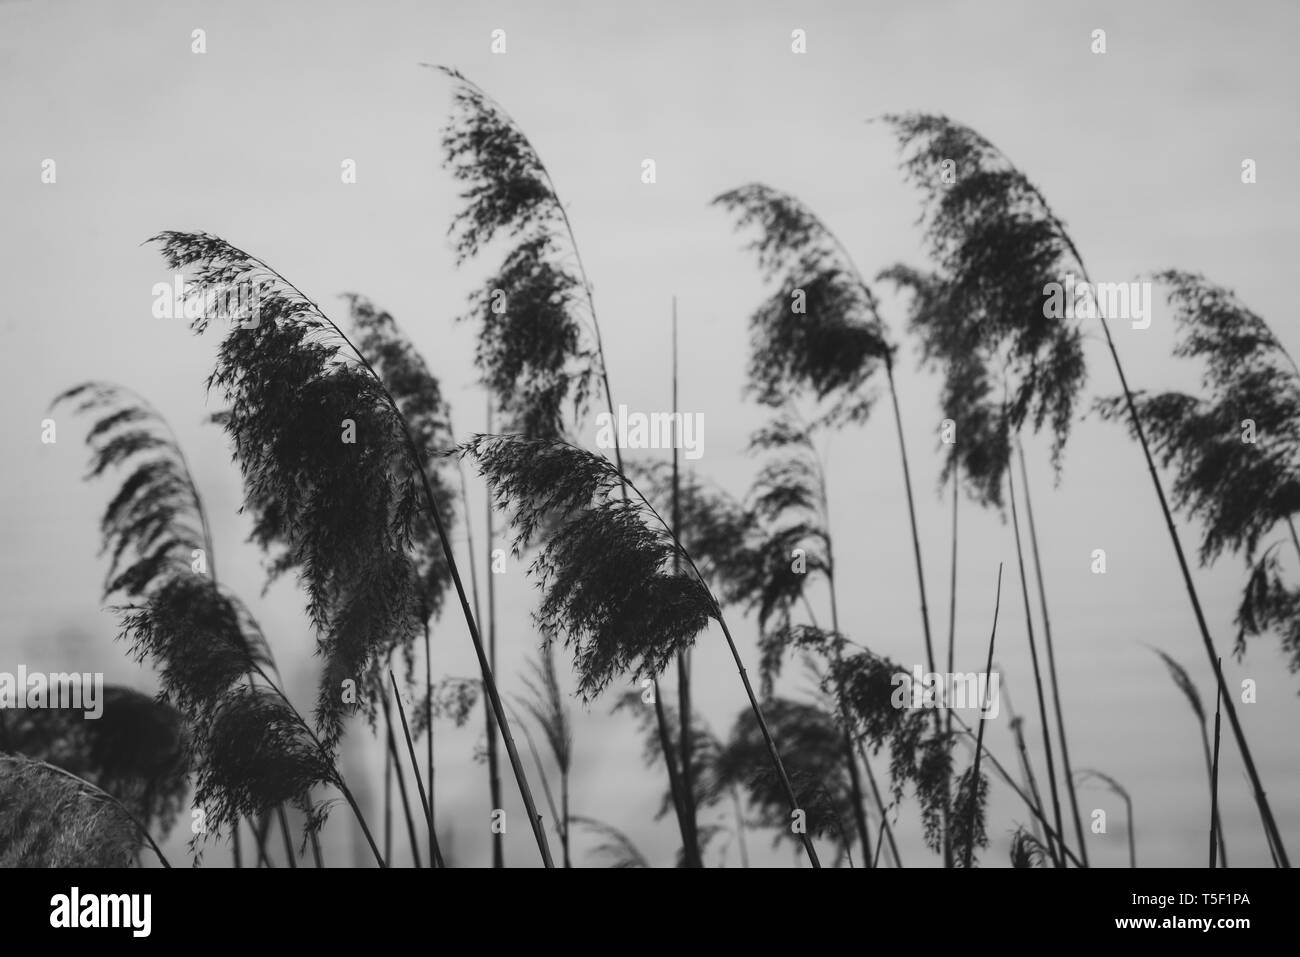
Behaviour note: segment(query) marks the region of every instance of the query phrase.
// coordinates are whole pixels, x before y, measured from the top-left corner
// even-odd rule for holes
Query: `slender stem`
[[[357,821],[370,848],[381,868],[387,868],[388,864],[381,855],[359,806],[350,790],[339,775],[335,779],[334,783],[338,786],[345,799],[349,805]]]
[[[478,561],[472,528],[473,524],[468,505],[469,500],[468,487],[463,460],[458,459],[457,463],[462,500],[465,504],[465,523],[469,569],[475,619],[482,620],[478,574]],[[490,801],[494,809],[500,807],[500,784],[497,749],[497,736],[490,706],[485,695],[484,700],[484,710],[487,740]],[[492,520],[492,504],[490,497],[486,504],[486,527],[488,538],[485,567],[487,575],[491,575],[493,525]],[[495,603],[493,599],[489,617],[489,627],[493,642],[489,650],[489,661],[495,668]],[[493,833],[493,867],[503,867],[503,849],[500,836]],[[490,391],[486,396],[487,417],[486,422],[486,431],[491,434],[493,410],[492,397]],[[524,730],[527,737],[527,729],[525,725]]]
[[[970,818],[968,825],[968,839],[965,851],[964,865],[967,870],[971,867],[976,834],[976,823],[979,806],[980,764],[983,751],[983,741],[986,718],[991,702],[985,699],[981,704],[981,712],[976,741],[976,751],[972,779],[972,792]],[[1000,592],[1003,564],[999,563],[994,613],[985,672],[986,680],[986,699],[988,691],[988,676],[992,671],[992,666],[998,616],[1000,609]]]
[[[871,841],[859,771],[850,730],[850,719],[843,698],[843,687],[839,686],[840,694],[836,695],[840,722],[842,730],[842,751],[849,775],[851,805],[863,850],[864,867],[872,867]],[[839,631],[838,604],[835,583],[833,546],[829,520],[826,482],[823,474],[821,487],[827,550],[827,570],[826,575],[830,596],[832,629],[838,637]],[[837,671],[843,658],[837,642],[832,644],[832,659]]]
[[[1025,742],[1023,731],[1023,719],[1018,717],[1013,706],[1008,684],[1004,678],[1000,683],[1000,694],[1007,708],[1009,724],[1015,738],[1022,771],[1026,785],[1036,805],[1041,808],[1042,801]],[[1040,840],[1055,860],[1055,849],[1051,843],[1042,841],[1042,834],[1038,828],[1038,823],[1035,819],[1031,824],[1035,838]]]
[[[929,621],[924,579],[924,574],[909,463],[907,454],[903,427],[893,372],[892,355],[886,359],[886,369],[901,457],[911,530],[916,571],[920,598],[922,619],[928,667],[931,673],[937,672]]]
[[[391,749],[385,746],[384,752],[385,756],[384,787],[384,859],[391,859],[392,855],[392,784],[393,762]]]
[[[486,582],[488,619],[489,662],[494,670],[496,666],[495,645],[496,622],[495,579],[492,555],[495,541],[493,500],[489,494],[485,505],[486,551]],[[502,808],[502,800],[497,743],[497,731],[492,709],[485,707],[489,785],[491,806],[494,810]],[[504,868],[504,834],[493,827],[492,832],[492,859],[494,868]],[[492,433],[494,426],[492,397],[489,392],[486,416],[487,432]]]
[[[1203,749],[1203,756],[1205,761],[1207,776],[1212,792],[1212,805],[1213,803],[1213,792],[1217,786],[1216,779],[1216,771],[1212,757],[1209,736],[1205,725],[1202,721],[1199,728]],[[1229,866],[1228,862],[1221,821],[1216,811],[1212,807],[1212,814],[1215,820],[1215,826],[1218,835],[1219,853],[1224,869]],[[1216,699],[1216,726],[1218,725],[1219,711]],[[1219,741],[1216,734],[1216,746]]]
[[[1038,541],[1032,507],[1025,457],[1022,446],[1017,436],[1016,443],[1020,466],[1030,540],[1043,622],[1049,672],[1058,736],[1060,743],[1065,784],[1070,801],[1080,855],[1086,867],[1088,863],[1087,850],[1069,753],[1054,655],[1054,647]]]
[[[651,689],[654,700],[657,733],[659,738],[662,754],[669,779],[670,791],[674,804],[683,844],[683,855],[687,867],[701,867],[702,863],[696,857],[687,824],[685,811],[682,805],[682,787],[675,750],[672,745],[658,680],[653,678]]]
[[[952,543],[950,581],[950,599],[948,641],[947,674],[954,674],[955,664],[955,636],[957,596],[958,548],[958,516],[960,477],[960,467],[957,455],[957,447],[954,441],[950,455],[950,466],[952,478]],[[952,862],[951,828],[944,828],[944,847],[945,861]],[[944,731],[946,740],[951,741],[952,733],[951,707],[946,709],[945,727]]]
[[[562,840],[563,867],[571,869],[570,846],[569,838],[570,832],[569,791],[569,776],[566,769],[561,768],[561,811],[563,823]]]
[[[445,867],[436,837],[431,804],[425,791],[418,764],[413,740],[397,683],[390,668],[388,673],[406,742],[409,757],[427,822],[432,856],[431,867]]]
[[[386,732],[386,745],[398,786],[407,826],[409,840],[413,856],[414,867],[418,869],[422,866],[418,839],[404,775],[401,768],[400,758],[397,750],[395,736],[391,720],[391,710],[385,694],[383,700],[383,708]],[[418,768],[416,774],[418,780]]]
[[[690,660],[690,648],[680,650],[677,657],[680,755],[682,774],[682,795],[685,830],[684,838],[691,845],[691,858],[703,866],[699,848],[694,788]],[[673,431],[672,454],[672,522],[674,529],[680,528],[680,485],[678,419],[678,340],[677,299],[675,295],[672,299],[672,396],[671,400]],[[680,555],[674,550],[673,569],[675,575],[680,574]]]
[[[1211,820],[1209,850],[1209,867],[1214,870],[1217,865],[1216,857],[1219,845],[1216,835],[1221,838],[1218,809],[1218,784],[1219,750],[1221,734],[1221,717],[1222,681],[1220,680],[1216,697],[1216,703],[1213,758],[1211,772]],[[1216,670],[1221,670],[1221,657],[1216,664]]]
[[[1131,796],[1126,792],[1122,795],[1126,805],[1126,813],[1128,828],[1128,838],[1130,862],[1130,868],[1136,868],[1135,831],[1133,819],[1133,808]]]
[[[266,844],[269,834],[271,818],[267,812],[260,812],[257,821],[251,821],[257,840],[259,855],[259,861],[258,866],[271,869],[275,866],[269,854]]]
[[[929,673],[936,673],[937,669],[928,612],[923,565],[912,483],[899,402],[893,370],[893,355],[891,351],[885,358],[885,365],[900,452],[908,509],[920,601],[925,647]],[[943,822],[944,837],[943,842],[945,866],[952,867],[951,843],[948,836],[951,781],[951,772],[944,781]],[[934,709],[935,734],[940,735],[944,733],[943,720],[938,709]]]
[[[903,867],[892,828],[888,822],[888,814],[866,751],[862,744],[858,742],[859,753],[861,757],[874,798],[881,816],[881,827],[889,845],[897,869]]]
[[[318,834],[316,829],[308,827],[308,834],[312,851],[314,866],[319,869],[324,867],[323,856]]]
[[[1047,765],[1049,791],[1052,801],[1057,834],[1063,834],[1062,817],[1058,792],[1054,759],[1040,668],[1036,647],[1032,617],[1014,487],[1014,482],[1010,469],[1007,477],[1016,546],[1029,645],[1034,676]]]
[[[720,612],[717,617],[734,660],[772,761],[791,807],[792,812],[799,810],[798,802],[777,750],[776,746],[751,685],[733,638]],[[801,841],[811,864],[815,868],[821,867],[815,848],[805,828],[800,834]]]
[[[297,869],[297,857],[293,843],[288,820],[283,804],[279,804],[276,809],[277,819],[282,832],[287,860],[291,869]]]
[[[431,860],[436,860],[438,856],[435,852],[436,836],[435,796],[434,787],[435,782],[434,759],[434,736],[433,715],[430,628],[427,618],[424,625],[425,677],[426,686],[425,709],[426,750],[428,783],[429,811],[429,854]]]
[[[842,751],[850,776],[850,785],[855,821],[863,848],[864,867],[871,867],[873,860],[870,835],[866,814],[860,775],[853,744],[847,725],[842,727]]]

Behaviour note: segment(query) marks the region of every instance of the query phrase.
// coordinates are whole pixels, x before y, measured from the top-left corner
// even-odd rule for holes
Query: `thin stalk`
[[[1211,817],[1209,855],[1209,867],[1214,870],[1217,866],[1216,856],[1222,837],[1220,827],[1218,808],[1218,782],[1219,752],[1221,733],[1221,719],[1222,681],[1220,677],[1216,703],[1213,758],[1211,772]],[[1221,670],[1221,657],[1217,662],[1217,670]]]
[[[430,628],[427,618],[424,625],[425,677],[426,687],[425,710],[426,734],[426,747],[429,803],[430,810],[429,845],[430,858],[435,859],[434,851],[436,818],[434,801],[435,797],[434,740],[431,657]]]
[[[792,812],[798,810],[798,802],[777,750],[776,745],[763,715],[733,638],[723,617],[720,612],[717,618],[736,665],[751,706],[766,744],[770,757],[791,807]],[[821,867],[815,848],[806,830],[799,835],[811,865],[816,869]]]
[[[921,611],[928,667],[931,674],[937,671],[929,620],[924,579],[924,574],[909,463],[906,448],[902,421],[893,372],[893,360],[892,354],[886,358],[886,370],[901,458],[913,544],[914,555],[921,606]]]
[[[341,775],[337,775],[334,782],[339,788],[357,820],[367,842],[381,868],[388,868],[386,860],[381,856],[364,816],[351,791],[343,782]]]
[[[393,763],[391,750],[386,746],[384,750],[385,758],[384,785],[384,858],[391,859],[392,854],[392,779]]]
[[[958,517],[960,474],[960,468],[954,441],[951,454],[952,494],[952,543],[950,581],[950,605],[948,639],[947,673],[953,675],[955,666],[955,634],[957,599],[958,543]],[[951,833],[949,828],[944,829],[944,852],[946,861],[952,861]],[[945,720],[945,740],[952,741],[952,725],[951,708],[947,708]]]
[[[693,775],[692,721],[690,674],[690,649],[684,649],[678,653],[678,699],[680,723],[679,737],[682,775],[682,794],[685,837],[692,849],[692,858],[703,866],[699,847]],[[677,299],[675,295],[672,299],[672,415],[673,429],[672,458],[672,521],[674,530],[680,528],[680,487],[678,419],[678,342]],[[680,574],[680,556],[674,551],[674,574]]]
[[[859,771],[850,730],[851,720],[843,700],[843,687],[837,695],[837,710],[843,733],[843,757],[849,772],[851,805],[863,850],[864,867],[872,867],[871,841]],[[821,512],[820,521],[826,533],[827,567],[825,575],[828,587],[832,630],[838,639],[840,635],[833,540],[831,530],[829,487],[824,468],[818,458],[817,473]],[[832,647],[832,662],[838,672],[843,657],[836,642]],[[806,595],[801,590],[801,595],[815,628],[816,620]]]
[[[391,720],[391,710],[385,694],[383,701],[383,707],[386,731],[386,742],[394,773],[399,787],[399,791],[407,825],[408,835],[413,856],[414,867],[418,869],[422,866],[418,840],[406,784],[400,765],[400,758],[397,750],[395,736]],[[416,774],[418,780],[418,768]]]
[[[672,745],[665,712],[657,679],[652,679],[651,689],[654,702],[656,721],[656,727],[669,780],[670,790],[683,843],[683,854],[687,867],[701,867],[702,865],[695,854],[686,822],[686,815],[681,803],[682,787],[675,750]]]
[[[482,620],[478,574],[478,562],[468,504],[468,487],[463,460],[457,459],[462,499],[465,504],[465,526],[473,608],[476,620]],[[490,707],[485,694],[484,709],[488,744],[489,784],[490,798],[493,809],[500,806],[500,784],[496,748],[497,738]],[[491,576],[492,506],[490,498],[487,504],[487,522],[488,542],[486,559],[487,574]],[[502,867],[503,863],[500,836],[493,834],[493,867]],[[493,639],[489,657],[490,662],[495,667],[495,604],[493,601],[490,630]],[[486,394],[487,404],[487,432],[492,432],[492,397],[490,392]]]
[[[983,749],[983,741],[986,717],[990,702],[986,700],[981,703],[981,712],[976,741],[976,750],[972,780],[973,792],[968,832],[970,838],[967,843],[964,860],[964,867],[969,870],[971,866],[975,841],[975,827],[977,814],[980,777],[980,766]],[[1000,592],[1003,564],[999,563],[994,614],[985,673],[986,677],[991,673],[998,616],[1000,608]],[[988,689],[986,679],[986,699]]]
[[[873,867],[873,859],[870,835],[866,815],[861,782],[852,740],[846,725],[843,729],[843,756],[849,771],[855,823],[858,829],[863,849],[864,867]]]
[[[495,573],[492,567],[492,553],[495,540],[494,536],[493,503],[490,494],[486,500],[485,523],[487,540],[486,549],[487,566],[486,581],[488,616],[488,656],[492,669],[496,668],[496,656]],[[491,707],[485,707],[489,784],[491,805],[494,810],[502,808],[502,800],[497,747],[497,731]],[[504,835],[493,828],[492,833],[492,859],[494,868],[504,868]],[[492,433],[494,425],[492,400],[489,393],[487,407],[487,432]]]
[[[1213,804],[1213,793],[1217,786],[1217,769],[1215,765],[1215,761],[1212,757],[1209,736],[1204,722],[1199,725],[1207,774],[1212,792],[1212,806]],[[1211,807],[1216,822],[1215,827],[1218,835],[1219,853],[1224,868],[1229,867],[1221,822],[1216,811]],[[1219,714],[1216,687],[1216,721],[1215,754],[1217,757]]]
[[[1032,508],[1026,464],[1023,448],[1017,436],[1016,444],[1019,459],[1028,525],[1043,622],[1049,672],[1058,737],[1060,743],[1064,777],[1070,802],[1080,854],[1084,864],[1088,865],[1087,850],[1069,753],[1054,655],[1054,647],[1038,541]]]
[[[1023,777],[1030,794],[1038,807],[1042,808],[1042,800],[1027,749],[1023,731],[1023,719],[1016,715],[1007,684],[1004,679],[1000,684],[1000,693],[1006,705],[1009,719],[1009,724],[1015,738]],[[1050,842],[1042,840],[1042,834],[1039,830],[1037,820],[1033,820],[1031,824],[1035,838],[1041,841],[1054,858],[1055,850]]]
[[[314,865],[317,868],[324,868],[323,856],[318,834],[315,828],[309,828],[308,832]]]
[[[561,812],[563,820],[562,852],[563,856],[563,866],[571,869],[570,846],[569,838],[570,832],[569,785],[569,774],[561,768]]]
[[[842,730],[843,757],[849,772],[852,806],[855,822],[863,849],[864,866],[870,867],[872,863],[871,841],[859,771],[850,730],[850,719],[841,694],[837,696],[839,716]],[[840,634],[839,627],[838,605],[835,584],[833,547],[829,530],[826,535],[827,547],[827,580],[830,596],[832,628],[836,635]],[[836,644],[833,653],[833,662],[837,670],[842,660],[842,656]],[[822,484],[823,504],[825,508],[826,485],[823,477]],[[829,529],[829,520],[825,522]]]
[[[1126,791],[1122,796],[1126,806],[1126,815],[1128,827],[1128,838],[1130,862],[1130,868],[1136,868],[1135,833],[1133,818],[1132,801],[1131,797]]]
[[[260,813],[257,822],[251,822],[257,840],[259,856],[258,866],[270,869],[275,867],[266,846],[266,841],[269,835],[271,819],[267,813]]]
[[[1047,765],[1047,772],[1057,834],[1063,834],[1062,817],[1058,792],[1054,759],[1040,668],[1036,647],[1027,581],[1012,474],[1009,469],[1007,475],[1011,510],[1012,514],[1028,639],[1034,676]]]
[[[434,830],[434,823],[431,805],[425,792],[414,745],[398,686],[390,668],[388,673],[406,742],[409,757],[429,829],[429,838],[432,856],[431,867],[445,867]]]
[[[902,868],[901,858],[899,854],[893,831],[888,822],[887,808],[884,803],[873,771],[864,747],[859,741],[858,745],[860,754],[874,798],[881,816],[881,826],[884,834],[889,844],[896,868]]]
[[[287,860],[291,869],[297,869],[297,857],[293,843],[287,816],[283,804],[276,807],[277,819],[282,832]]]
[[[885,356],[885,365],[900,452],[912,539],[928,668],[930,673],[937,672],[928,612],[923,566],[912,484],[899,403],[893,370],[893,356],[892,351]],[[952,867],[951,844],[948,835],[950,829],[948,820],[950,800],[951,778],[951,773],[945,779],[943,819],[945,867]],[[935,732],[943,735],[943,719],[936,708],[934,712]]]

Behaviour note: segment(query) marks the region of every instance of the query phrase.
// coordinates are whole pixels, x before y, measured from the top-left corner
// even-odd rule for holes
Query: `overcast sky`
[[[484,401],[472,368],[473,328],[454,323],[484,266],[456,270],[446,236],[458,189],[442,169],[438,137],[450,105],[448,82],[419,62],[453,64],[503,102],[540,150],[566,203],[593,283],[616,400],[638,410],[668,409],[671,296],[681,304],[681,406],[706,421],[701,473],[741,495],[755,470],[743,448],[763,412],[742,400],[747,316],[767,293],[727,218],[709,199],[754,179],[799,195],[833,227],[866,275],[899,260],[924,266],[917,194],[900,180],[894,141],[871,117],[906,109],[942,112],[981,131],[1025,169],[1067,223],[1096,280],[1123,280],[1167,266],[1206,272],[1265,317],[1292,352],[1300,350],[1291,289],[1300,217],[1294,51],[1300,9],[1293,4],[1149,3],[683,3],[10,2],[0,3],[0,265],[4,281],[0,502],[0,669],[103,670],[110,679],[150,690],[154,679],[127,659],[112,616],[101,608],[97,521],[111,487],[83,484],[82,425],[62,416],[56,445],[40,444],[40,423],[54,394],[88,377],[115,380],[145,393],[176,426],[211,512],[221,578],[252,604],[304,711],[313,702],[315,673],[301,595],[286,581],[261,598],[261,557],[246,541],[239,478],[203,390],[217,340],[150,314],[152,284],[167,278],[157,251],[140,243],[162,229],[211,231],[265,259],[339,318],[342,292],[359,291],[393,313],[446,384],[459,431],[482,429]],[[1204,865],[1209,800],[1195,720],[1148,643],[1176,656],[1211,700],[1213,681],[1139,451],[1118,426],[1089,419],[1076,426],[1057,488],[1041,437],[1026,443],[1074,765],[1114,775],[1134,795],[1139,864]],[[916,589],[895,434],[884,404],[866,426],[837,434],[828,447],[843,628],[856,640],[907,665],[922,661]],[[608,717],[612,694],[576,720],[573,810],[623,828],[655,864],[669,864],[678,844],[674,822],[652,820],[664,787],[628,716]],[[1020,713],[1033,711],[1032,679],[1009,524],[962,504],[957,636],[959,668],[982,668],[998,562],[1007,562],[997,660]],[[1238,708],[1290,853],[1300,853],[1300,769],[1295,741],[1298,680],[1271,638],[1254,641],[1243,664],[1225,659],[1230,687],[1254,678],[1259,702]],[[899,379],[936,635],[946,635],[950,514],[937,493],[937,382],[916,372],[910,342]],[[440,733],[438,809],[459,863],[485,863],[489,853],[486,771],[472,758],[483,737],[479,716],[468,729]],[[1197,371],[1170,361],[1170,314],[1159,303],[1150,329],[1114,328],[1131,383],[1139,387],[1195,386]],[[1269,863],[1257,814],[1225,722],[1220,801],[1233,865]],[[501,684],[513,692],[537,641],[528,616],[536,596],[517,564],[499,579]],[[700,636],[695,697],[706,718],[723,734],[745,699],[717,629]],[[1228,656],[1243,569],[1233,557],[1195,573],[1217,645]],[[1010,833],[1029,813],[995,780],[986,864],[1004,866]],[[1094,864],[1126,863],[1122,804],[1088,788],[1081,804],[1109,811],[1109,833],[1089,837]],[[450,615],[435,633],[446,674],[473,673],[467,629]],[[514,787],[508,783],[508,863],[537,861]],[[1118,382],[1094,327],[1088,343],[1089,397],[1114,393]],[[345,771],[372,792],[379,753],[354,729]],[[898,827],[906,865],[930,865],[911,800]],[[331,860],[352,854],[345,807],[330,822]],[[754,860],[788,864],[792,850],[751,834]],[[1010,768],[1015,758],[1005,719],[990,728],[991,747]],[[1043,773],[1038,722],[1028,721],[1030,747]],[[901,304],[887,297],[887,321],[901,335]],[[1107,550],[1108,574],[1090,573],[1093,549]],[[1258,183],[1240,183],[1244,158],[1257,161]],[[1090,53],[1092,30],[1106,30],[1107,53]],[[807,54],[790,52],[793,29],[806,30]],[[736,629],[751,663],[755,625]],[[493,29],[506,31],[506,54],[489,52]],[[482,535],[482,491],[474,489],[472,518]],[[356,160],[356,183],[340,182],[343,160]],[[41,183],[43,160],[56,160],[57,182]],[[193,30],[206,31],[206,54],[191,53]],[[645,158],[656,161],[657,183],[640,181]],[[1183,524],[1183,541],[1193,549],[1200,530]]]

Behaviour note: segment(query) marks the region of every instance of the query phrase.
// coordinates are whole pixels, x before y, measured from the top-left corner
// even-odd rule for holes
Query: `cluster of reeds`
[[[90,417],[91,477],[122,476],[100,525],[109,567],[105,588],[132,654],[158,673],[159,701],[119,688],[108,698],[106,724],[0,717],[0,862],[94,864],[134,860],[167,832],[187,791],[205,823],[191,851],[228,844],[235,866],[325,861],[317,836],[336,793],[344,798],[380,867],[394,860],[393,786],[415,866],[446,867],[435,811],[435,724],[464,724],[482,702],[491,808],[502,807],[502,752],[545,866],[575,862],[575,825],[600,839],[592,858],[623,868],[647,863],[619,828],[581,813],[571,784],[582,743],[574,740],[565,664],[584,703],[632,686],[617,702],[634,716],[667,789],[660,812],[677,822],[680,866],[701,867],[735,849],[747,864],[746,835],[759,830],[793,843],[808,861],[903,867],[895,826],[904,803],[917,802],[927,851],[947,867],[973,867],[990,841],[986,810],[993,772],[1030,814],[1010,841],[1013,866],[1088,866],[1077,784],[1094,778],[1128,801],[1126,790],[1102,772],[1074,771],[1021,432],[1047,429],[1059,470],[1086,381],[1083,321],[1046,318],[1043,286],[1086,271],[1080,251],[1039,190],[984,137],[940,115],[890,115],[906,178],[921,190],[930,264],[863,271],[828,223],[796,197],[754,182],[715,198],[749,240],[768,294],[752,315],[747,392],[770,416],[750,444],[759,464],[750,490],[738,501],[679,463],[626,461],[582,446],[579,436],[592,403],[615,410],[593,284],[553,177],[521,127],[487,92],[454,70],[440,69],[453,88],[454,111],[441,143],[464,204],[450,228],[458,263],[505,251],[467,305],[490,422],[486,434],[457,435],[437,377],[388,312],[350,294],[343,325],[265,261],[213,235],[164,231],[153,242],[201,297],[238,283],[261,288],[258,322],[234,322],[223,332],[207,387],[224,402],[217,415],[243,479],[243,506],[270,577],[295,576],[320,663],[315,708],[304,714],[287,695],[266,636],[246,605],[219,582],[208,517],[195,478],[163,416],[122,386],[88,382],[55,400]],[[1020,784],[954,709],[901,709],[891,700],[902,665],[875,653],[861,623],[843,621],[825,445],[874,415],[877,383],[887,390],[916,580],[918,658],[931,673],[940,665],[898,378],[907,336],[941,379],[939,409],[954,429],[941,466],[952,497],[946,671],[956,668],[958,521],[961,499],[1010,515],[1046,782],[1014,713]],[[1275,631],[1300,668],[1300,588],[1288,583],[1271,533],[1282,528],[1300,552],[1300,373],[1261,318],[1200,276],[1162,272],[1184,334],[1177,355],[1206,364],[1205,395],[1147,394],[1130,388],[1105,316],[1098,317],[1122,393],[1097,402],[1103,417],[1122,419],[1139,443],[1276,863],[1289,862],[1221,670],[1174,517],[1201,519],[1203,562],[1234,550],[1250,562],[1237,641]],[[725,641],[747,702],[722,737],[693,708],[691,651],[698,641]],[[537,586],[536,633],[498,636],[493,574],[478,575],[503,534]],[[339,768],[340,741],[359,718],[384,747],[383,830],[377,835]],[[1199,720],[1211,795],[1211,867],[1228,860],[1217,808],[1219,711],[1212,750],[1205,711],[1188,670],[1160,652]],[[496,673],[497,638],[538,649],[533,673],[505,694]],[[473,677],[444,675],[433,640],[456,641],[461,619],[479,665]],[[759,628],[759,688],[754,687],[730,625],[751,615]],[[486,482],[489,503],[478,552],[466,506],[471,473]],[[1003,595],[999,566],[988,647],[959,654],[992,670]],[[908,315],[890,325],[877,291],[884,283],[907,292]],[[548,814],[541,814],[515,736],[521,728]],[[469,554],[457,556],[450,530],[464,526]],[[492,831],[493,865],[505,864],[500,831]],[[1260,440],[1239,441],[1247,411]],[[677,412],[676,300],[672,389]],[[803,684],[789,678],[789,659],[799,658]],[[1159,467],[1176,473],[1169,497]]]

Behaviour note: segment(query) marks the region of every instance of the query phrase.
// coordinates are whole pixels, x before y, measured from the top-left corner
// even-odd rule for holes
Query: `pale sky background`
[[[393,313],[446,384],[459,430],[482,429],[484,403],[472,370],[473,328],[452,323],[488,263],[456,271],[445,233],[458,202],[437,142],[450,105],[448,82],[418,62],[454,64],[509,108],[542,154],[568,207],[595,290],[616,401],[644,410],[668,409],[670,297],[681,302],[681,408],[705,416],[703,473],[739,495],[754,474],[745,439],[764,415],[741,400],[749,312],[767,293],[727,218],[708,200],[754,179],[798,194],[834,228],[868,276],[899,259],[923,266],[917,193],[902,183],[890,134],[866,118],[904,109],[943,112],[985,133],[1028,173],[1067,223],[1098,281],[1180,266],[1235,289],[1294,352],[1300,349],[1290,289],[1300,211],[1293,41],[1300,16],[1295,4],[1087,3],[684,3],[9,2],[0,3],[0,265],[4,282],[0,503],[0,669],[103,670],[110,680],[152,690],[153,676],[130,661],[101,602],[97,523],[111,484],[84,485],[83,423],[60,416],[57,445],[40,444],[40,423],[54,394],[89,377],[115,380],[143,392],[177,428],[212,516],[220,577],[253,605],[303,711],[314,701],[315,666],[299,593],[286,581],[259,598],[264,574],[238,509],[241,485],[203,389],[218,337],[194,338],[182,321],[151,318],[151,286],[167,278],[157,251],[140,243],[161,229],[208,230],[262,257],[341,318],[340,292],[359,291]],[[1056,489],[1041,437],[1027,447],[1073,762],[1116,776],[1134,795],[1139,864],[1204,866],[1209,797],[1193,716],[1146,642],[1182,660],[1210,704],[1214,685],[1140,454],[1121,429],[1092,419],[1078,424]],[[829,451],[843,628],[856,640],[909,666],[923,659],[916,589],[895,434],[884,404],[865,427],[836,435]],[[670,864],[679,842],[674,820],[653,821],[666,782],[642,764],[642,743],[629,716],[608,717],[614,694],[576,717],[573,810],[623,828],[656,866]],[[1035,710],[1010,524],[962,505],[957,667],[982,668],[998,561],[1007,562],[997,658],[1019,713]],[[1300,854],[1300,770],[1295,739],[1297,679],[1270,638],[1254,642],[1244,663],[1225,660],[1230,686],[1254,678],[1260,701],[1238,708],[1291,855]],[[950,513],[937,494],[937,382],[914,372],[909,342],[900,384],[936,636],[946,636]],[[463,865],[489,860],[487,773],[472,757],[482,738],[481,711],[468,728],[438,735],[438,811],[448,854]],[[1257,814],[1225,719],[1220,798],[1232,865],[1269,864]],[[1195,385],[1196,370],[1171,362],[1169,312],[1159,307],[1150,330],[1114,327],[1131,383],[1148,388]],[[536,640],[528,615],[536,595],[516,564],[498,582],[501,685],[514,693]],[[703,633],[695,660],[695,701],[720,735],[745,703],[720,632]],[[1219,649],[1228,656],[1243,568],[1233,557],[1195,575]],[[1083,789],[1082,808],[1108,810],[1108,834],[1089,836],[1093,864],[1127,863],[1124,808],[1111,794]],[[1010,832],[1031,815],[995,778],[984,866],[1005,866]],[[373,802],[382,756],[358,726],[348,738],[345,774]],[[448,675],[474,672],[465,624],[448,615],[436,631],[438,666]],[[509,864],[539,862],[515,788],[506,776]],[[345,805],[332,815],[326,853],[334,865],[364,856]],[[897,828],[906,866],[931,866],[911,799]],[[1094,326],[1087,397],[1115,392],[1118,383]],[[754,861],[789,865],[793,849],[750,833]],[[1016,761],[1005,718],[990,728],[990,746],[1009,768]],[[755,625],[748,619],[735,628],[752,668]],[[1029,720],[1029,741],[1042,778],[1041,732]],[[1107,550],[1109,573],[1090,573],[1092,549]],[[792,29],[807,30],[808,54],[790,53]],[[507,31],[507,54],[489,53],[491,30]],[[1242,159],[1258,161],[1258,183],[1240,183]],[[1107,30],[1108,53],[1089,52],[1094,28]],[[471,509],[482,547],[482,495],[475,487]],[[340,183],[340,162],[355,159],[358,183]],[[656,160],[658,183],[641,184],[642,159]],[[57,184],[40,183],[43,159],[57,161]],[[193,29],[207,31],[207,54],[191,53]],[[892,329],[901,331],[900,304],[887,298]],[[177,831],[167,845],[175,861],[188,835]],[[1182,525],[1183,542],[1194,550],[1199,530]]]

